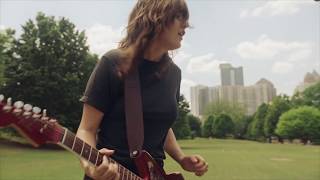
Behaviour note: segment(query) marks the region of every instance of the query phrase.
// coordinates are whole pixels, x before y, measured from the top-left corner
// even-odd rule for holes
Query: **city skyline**
[[[221,80],[221,84],[216,86],[208,86],[200,85],[192,86],[190,90],[191,94],[190,105],[192,114],[201,118],[206,112],[207,105],[211,103],[216,103],[227,102],[232,104],[235,103],[240,105],[244,107],[247,115],[252,115],[258,108],[262,103],[269,103],[276,95],[277,91],[272,82],[264,78],[262,78],[254,84],[250,85],[243,85],[243,75],[244,73],[241,66],[237,67],[234,67],[230,64],[221,64],[220,67]]]
[[[320,72],[320,3],[312,0],[270,1],[228,1],[214,0],[210,1],[198,0],[187,0],[190,12],[190,23],[194,28],[188,29],[185,36],[180,49],[174,52],[174,61],[182,70],[182,77],[181,92],[190,102],[190,87],[199,84],[207,86],[215,86],[220,84],[219,65],[225,63],[229,63],[236,67],[242,66],[244,72],[243,85],[254,84],[262,78],[267,79],[273,83],[278,93],[284,93],[291,96],[296,86],[302,82],[305,74],[314,70]],[[93,0],[89,2],[84,0],[60,1],[54,0],[46,1],[18,0],[12,1],[0,0],[0,29],[11,28],[17,30],[17,35],[21,34],[21,26],[29,19],[34,19],[37,12],[41,11],[48,15],[67,18],[76,25],[77,29],[86,31],[91,52],[96,53],[100,56],[108,50],[114,48],[123,35],[128,16],[135,2],[127,0],[119,1],[109,1]]]

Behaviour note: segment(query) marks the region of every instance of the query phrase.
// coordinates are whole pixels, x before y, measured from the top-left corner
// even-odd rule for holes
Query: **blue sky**
[[[220,75],[218,65],[222,63],[230,63],[234,66],[243,66],[245,85],[252,85],[262,78],[266,78],[272,82],[279,93],[285,93],[291,96],[294,89],[303,79],[305,73],[315,70],[320,71],[320,3],[312,0],[276,0],[272,1],[260,0],[187,0],[190,12],[190,21],[194,28],[187,31],[180,49],[174,52],[174,60],[182,70],[182,82],[181,91],[189,100],[190,86],[200,84],[210,86],[220,85]],[[29,19],[34,19],[37,12],[41,11],[48,15],[59,17],[64,16],[74,23],[79,30],[85,30],[88,37],[88,42],[92,51],[100,55],[112,48],[114,49],[123,35],[128,16],[135,2],[131,0],[36,0],[29,1],[9,0],[0,0],[0,28],[11,28],[16,29],[18,34],[21,33],[21,26]]]

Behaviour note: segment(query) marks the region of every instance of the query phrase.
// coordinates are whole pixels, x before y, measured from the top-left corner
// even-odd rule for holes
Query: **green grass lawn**
[[[190,173],[182,172],[187,180],[199,179],[204,180],[320,180],[320,146],[307,146],[292,144],[266,144],[248,141],[207,139],[197,139],[191,140],[178,141],[186,154],[201,154],[209,163],[209,170],[207,174],[201,178],[196,177]],[[0,140],[0,180],[58,180],[81,179],[83,174],[76,157],[68,151],[47,149],[35,149],[30,146],[4,143]],[[182,170],[170,157],[166,161],[166,167],[167,172],[178,171]]]

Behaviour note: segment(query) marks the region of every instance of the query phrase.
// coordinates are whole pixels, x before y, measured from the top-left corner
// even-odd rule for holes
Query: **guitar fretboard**
[[[102,163],[103,159],[103,154],[102,154],[95,148],[83,141],[79,138],[75,136],[76,135],[67,129],[64,130],[64,135],[62,136],[61,143],[64,147],[90,162],[91,163],[96,166],[98,166]],[[120,179],[123,180],[144,180],[126,168],[109,157],[107,157],[108,162],[111,163],[116,163],[118,166],[118,171],[120,175]]]

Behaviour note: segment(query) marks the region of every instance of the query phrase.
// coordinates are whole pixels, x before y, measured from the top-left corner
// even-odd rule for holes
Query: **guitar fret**
[[[81,155],[82,150],[84,145],[84,142],[80,139],[77,137],[76,137],[74,142],[74,146],[73,146],[72,150],[74,150],[74,152],[75,152],[80,155]]]
[[[87,160],[90,161],[91,156],[92,152],[92,148],[89,144],[90,148],[90,152],[89,156]]]
[[[65,140],[66,136],[66,132],[69,131],[65,128],[63,128],[64,130],[63,137],[61,143],[63,144]]]
[[[72,150],[73,145],[75,138],[75,136],[68,130],[66,130],[66,133],[65,131],[66,135],[65,140],[64,140],[63,144]]]
[[[98,152],[97,159],[97,161],[95,165],[97,166],[101,164],[103,159],[101,158],[103,158],[102,154]]]
[[[81,153],[81,156],[87,160],[89,159],[91,149],[90,145],[89,145],[86,143],[84,143],[83,149]]]
[[[125,170],[123,174],[124,174],[124,179],[127,180],[127,172]]]
[[[91,154],[89,160],[92,164],[96,165],[97,158],[97,154],[98,152],[96,149],[92,148],[91,149]]]
[[[120,179],[123,179],[124,175],[123,177],[123,169],[120,165],[119,168],[120,166],[120,172],[119,170],[120,175]]]
[[[74,147],[77,137],[75,137],[73,143],[73,144],[71,149],[74,150]]]

